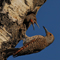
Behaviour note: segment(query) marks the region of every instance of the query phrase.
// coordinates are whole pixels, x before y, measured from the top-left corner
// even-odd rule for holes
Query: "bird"
[[[38,37],[34,36],[34,39],[29,41],[27,40],[26,39],[25,43],[20,49],[13,53],[13,57],[14,56],[27,55],[27,54],[36,53],[42,50],[51,44],[54,40],[54,35],[51,33],[43,26],[44,30],[45,30],[46,36],[38,35],[36,36]]]
[[[33,28],[35,31],[34,22],[38,27],[39,28],[40,28],[37,22],[36,16],[32,11],[32,13],[27,15],[25,18],[25,22],[31,22],[32,26],[33,24]]]

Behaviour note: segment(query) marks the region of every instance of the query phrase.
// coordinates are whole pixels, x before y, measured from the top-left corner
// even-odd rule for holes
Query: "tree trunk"
[[[30,11],[30,15],[34,10],[35,8],[36,10],[36,6],[40,5],[40,7],[44,4],[46,0],[36,0],[38,1],[34,0],[10,0],[12,1],[8,0],[0,0],[0,60],[5,60],[8,58],[3,56],[7,55],[7,53],[5,52],[3,52],[3,50],[7,50],[8,49],[13,48],[18,44],[21,39],[22,41],[23,36],[31,24],[32,23],[28,21],[28,23],[25,19],[25,17],[29,15],[28,14]]]

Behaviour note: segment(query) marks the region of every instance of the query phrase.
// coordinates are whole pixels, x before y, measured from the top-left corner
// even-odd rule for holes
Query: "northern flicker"
[[[44,29],[46,33],[46,36],[45,37],[40,35],[38,35],[36,36],[38,37],[34,36],[34,39],[29,41],[27,39],[25,42],[24,46],[19,49],[19,50],[14,53],[13,52],[13,56],[17,55],[17,56],[29,54],[38,52],[42,50],[48,46],[54,41],[54,37],[52,33],[48,32],[46,28],[43,26]]]

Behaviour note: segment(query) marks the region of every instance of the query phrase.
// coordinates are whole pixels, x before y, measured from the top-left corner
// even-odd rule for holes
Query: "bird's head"
[[[37,22],[36,16],[33,14],[32,16],[31,14],[30,22],[31,22],[33,26],[33,30],[34,28],[35,30],[34,23],[40,28]]]
[[[52,33],[48,32],[48,30],[43,26],[44,29],[46,33],[45,39],[46,38],[48,44],[50,44],[54,41],[54,37]]]
[[[27,12],[29,13],[27,14],[24,21],[29,22],[33,25],[33,29],[35,30],[34,23],[40,28],[37,22],[36,16],[35,13],[31,12]]]

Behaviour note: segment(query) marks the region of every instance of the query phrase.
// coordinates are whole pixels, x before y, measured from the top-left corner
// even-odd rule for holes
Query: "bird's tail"
[[[12,48],[10,49],[4,49],[0,50],[1,53],[4,53],[2,52],[6,53],[4,56],[4,58],[11,56],[9,55],[13,55],[13,53],[14,53],[18,50],[20,49],[18,48]]]

